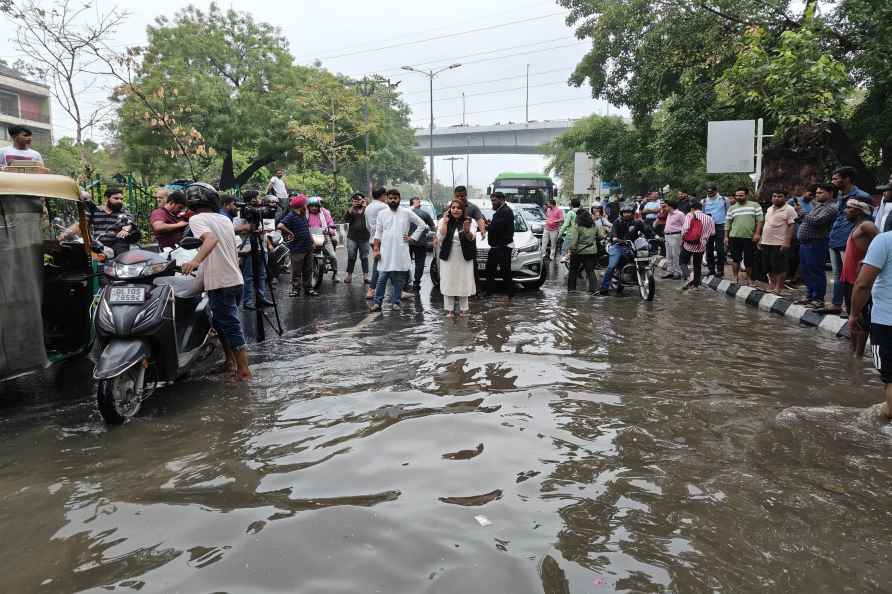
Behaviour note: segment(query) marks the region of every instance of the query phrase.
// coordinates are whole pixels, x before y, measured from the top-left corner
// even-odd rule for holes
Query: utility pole
[[[466,114],[466,101],[465,94],[466,93],[462,92],[462,125],[467,127]],[[470,159],[469,146],[469,140],[465,139],[468,144],[468,151],[466,155],[466,174],[465,185],[468,186],[470,185],[469,178],[469,163]],[[453,183],[453,188],[455,187]]]
[[[433,131],[434,127],[433,102],[433,81],[436,76],[444,71],[461,67],[460,62],[435,70],[426,71],[417,69],[410,66],[401,66],[403,70],[414,72],[425,75],[429,78],[430,86],[430,124],[429,128],[430,140],[430,153],[429,158],[430,180],[429,200],[433,203],[433,190],[435,181],[434,170],[434,150]]]
[[[525,112],[525,121],[529,124],[529,70],[530,66],[528,63],[526,66],[526,98],[525,103],[526,107]]]
[[[336,129],[336,111],[334,98],[332,96],[331,101],[331,116],[332,138],[332,165],[333,181],[332,200],[331,205],[337,204],[337,147],[336,138],[337,134]]]
[[[370,170],[371,165],[370,150],[369,117],[369,106],[370,98],[373,97],[380,86],[388,87],[391,91],[395,89],[399,83],[392,83],[390,80],[379,75],[374,75],[371,77],[365,76],[360,80],[351,83],[357,86],[359,94],[364,98],[363,107],[363,114],[365,127],[364,140],[365,162],[365,176],[366,180],[367,196],[371,196],[373,188]]]
[[[455,188],[455,181],[454,162],[458,160],[462,160],[465,158],[452,156],[445,159],[445,160],[450,161],[451,165],[452,179],[452,188]]]

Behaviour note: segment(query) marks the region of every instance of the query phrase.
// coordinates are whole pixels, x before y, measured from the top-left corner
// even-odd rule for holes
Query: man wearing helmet
[[[332,238],[336,232],[336,228],[332,216],[329,211],[322,206],[322,200],[319,196],[309,197],[307,204],[307,216],[311,230],[318,229],[322,230],[325,241],[323,245],[323,252],[330,265],[332,272],[332,281],[335,283],[339,282],[337,275],[338,262],[335,254],[335,250]]]
[[[227,366],[234,374],[237,381],[252,379],[252,375],[248,366],[245,340],[239,312],[244,281],[239,266],[234,225],[227,216],[219,213],[219,197],[215,188],[209,184],[197,181],[186,188],[187,205],[194,214],[189,220],[189,226],[194,237],[201,239],[202,244],[193,260],[182,265],[182,273],[189,274],[197,270],[207,293],[212,316],[211,320],[226,355]]]
[[[300,295],[302,290],[309,296],[316,296],[320,294],[312,288],[311,280],[312,260],[311,253],[313,244],[306,216],[307,197],[300,194],[292,198],[290,202],[291,212],[282,219],[278,226],[289,248],[291,261],[292,281],[292,289],[290,296],[295,297]]]
[[[626,240],[633,241],[642,235],[650,236],[651,232],[642,221],[634,219],[635,206],[627,202],[620,206],[620,218],[613,224],[610,234],[610,245],[608,249],[609,258],[608,265],[603,277],[599,295],[608,295],[613,274],[620,262],[623,255],[627,252],[627,248],[621,243]]]

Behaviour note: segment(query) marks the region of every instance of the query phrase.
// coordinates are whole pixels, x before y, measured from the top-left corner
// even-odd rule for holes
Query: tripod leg
[[[270,325],[277,333],[280,337],[283,333],[283,330],[277,304],[277,300],[273,289],[270,271],[268,264],[268,260],[265,256],[262,245],[260,249],[261,254],[259,259],[262,260],[262,265],[266,273],[265,277],[269,298],[272,304],[275,315],[276,324],[274,325],[265,312],[263,312],[262,308],[258,308],[258,312],[262,312],[264,317]]]

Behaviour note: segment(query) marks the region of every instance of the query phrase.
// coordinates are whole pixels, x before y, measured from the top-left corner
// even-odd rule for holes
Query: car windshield
[[[514,232],[525,232],[529,230],[523,216],[516,210],[514,210]],[[493,218],[494,210],[485,209],[481,211],[482,216],[489,222]]]
[[[537,207],[535,208],[523,208],[515,209],[515,211],[519,211],[523,215],[525,219],[532,221],[544,221],[545,217],[541,210]]]

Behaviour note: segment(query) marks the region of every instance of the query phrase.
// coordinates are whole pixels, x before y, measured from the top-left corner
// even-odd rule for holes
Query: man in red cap
[[[306,215],[307,198],[302,193],[291,199],[290,204],[291,211],[278,223],[278,228],[282,233],[290,251],[292,278],[292,289],[290,296],[295,297],[301,295],[301,287],[308,296],[315,296],[320,294],[311,287],[312,251],[313,244]]]

